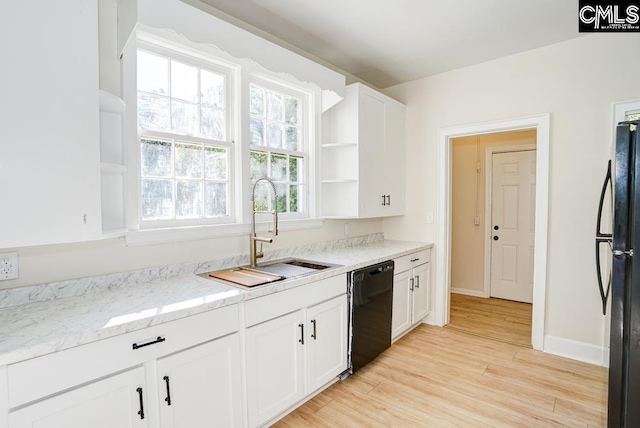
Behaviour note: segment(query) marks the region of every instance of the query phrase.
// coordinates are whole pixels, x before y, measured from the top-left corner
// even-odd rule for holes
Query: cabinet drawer
[[[395,266],[394,269],[394,275],[422,264],[430,261],[430,249],[426,249],[413,253],[394,259]]]
[[[10,408],[18,406],[55,393],[105,376],[181,350],[237,331],[239,323],[238,304],[169,322],[51,354],[10,365],[7,370]],[[133,349],[133,345],[142,345],[156,341],[159,336],[163,341]]]
[[[346,294],[347,288],[347,276],[344,274],[329,278],[287,290],[251,300],[247,301],[245,307],[247,327],[269,320],[305,307],[311,306],[342,294]]]

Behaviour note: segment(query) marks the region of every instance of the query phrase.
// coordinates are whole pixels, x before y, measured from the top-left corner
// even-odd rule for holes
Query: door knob
[[[499,226],[498,225],[494,225],[494,230],[499,230]]]
[[[493,240],[495,241],[499,240],[499,237],[497,236],[493,236]]]

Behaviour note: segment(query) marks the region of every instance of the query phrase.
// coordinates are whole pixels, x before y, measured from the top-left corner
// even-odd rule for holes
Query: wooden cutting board
[[[224,280],[247,287],[251,287],[281,280],[286,278],[281,276],[240,268],[242,269],[234,269],[212,273],[208,274],[211,277]]]

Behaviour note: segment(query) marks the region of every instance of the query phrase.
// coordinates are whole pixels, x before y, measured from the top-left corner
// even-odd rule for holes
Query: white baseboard
[[[466,295],[485,298],[490,297],[485,295],[484,291],[471,290],[459,288],[451,288],[451,292],[453,293]]]
[[[547,335],[545,335],[543,351],[552,354],[606,367],[608,366],[608,354],[606,349],[601,346],[581,342],[570,339]]]

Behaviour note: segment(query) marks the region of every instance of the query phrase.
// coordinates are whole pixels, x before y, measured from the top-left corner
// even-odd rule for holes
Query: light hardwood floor
[[[492,298],[483,298],[451,293],[450,322],[446,327],[477,335],[523,346],[531,347],[531,330],[532,308],[531,304]]]
[[[453,329],[430,326],[422,324],[405,336],[374,361],[344,381],[335,384],[274,425],[278,427],[532,427],[540,426],[606,427],[606,399],[607,371],[603,368],[547,354],[520,346],[479,337]]]

